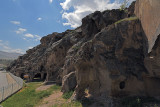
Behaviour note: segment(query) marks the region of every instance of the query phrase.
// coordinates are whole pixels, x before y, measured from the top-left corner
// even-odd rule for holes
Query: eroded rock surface
[[[158,35],[160,34],[160,11],[159,13],[160,9],[160,0],[137,0],[136,3],[135,8],[135,12],[136,16],[140,19],[144,30],[148,39],[149,45],[149,51],[150,53],[154,45]]]
[[[93,39],[83,44],[73,59],[75,63],[76,74],[77,80],[77,86],[75,91],[75,95],[76,99],[78,99],[85,95],[85,89],[89,89],[89,92],[92,96],[97,97],[105,97],[110,96],[114,97],[127,96],[134,96],[146,95],[145,90],[145,86],[143,78],[143,74],[146,74],[147,72],[143,62],[146,54],[147,54],[148,45],[147,44],[147,39],[144,33],[139,20],[127,21],[128,20],[115,24],[114,24],[107,27],[102,30],[97,34],[95,35]]]
[[[74,90],[77,84],[75,72],[73,72],[69,73],[69,74],[64,76],[62,82],[62,91],[63,93],[71,91],[75,91]]]

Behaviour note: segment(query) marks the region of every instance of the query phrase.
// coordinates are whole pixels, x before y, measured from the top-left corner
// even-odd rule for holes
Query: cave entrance
[[[24,75],[26,74],[23,73],[19,76],[23,79],[24,79]]]
[[[44,73],[43,80],[45,81],[47,77],[47,73]]]
[[[33,82],[37,82],[42,81],[41,77],[41,73],[36,73],[33,79]]]

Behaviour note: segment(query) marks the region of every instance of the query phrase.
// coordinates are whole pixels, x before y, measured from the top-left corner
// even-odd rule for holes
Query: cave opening
[[[24,79],[24,75],[26,74],[23,73],[19,76],[23,79]]]
[[[36,73],[33,79],[33,82],[37,82],[42,81],[41,77],[41,73]]]
[[[119,87],[120,89],[124,89],[125,87],[125,82],[123,80],[121,83],[120,81]]]
[[[45,81],[47,77],[47,73],[44,73],[43,80]]]

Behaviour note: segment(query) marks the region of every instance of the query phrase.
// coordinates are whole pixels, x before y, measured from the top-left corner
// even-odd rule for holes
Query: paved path
[[[11,84],[16,83],[15,79],[13,79],[13,77],[8,73],[4,71],[0,71],[0,88],[5,87],[3,86],[7,86]]]
[[[8,85],[7,74],[6,72],[0,71],[0,88],[4,87],[2,86],[7,86]]]

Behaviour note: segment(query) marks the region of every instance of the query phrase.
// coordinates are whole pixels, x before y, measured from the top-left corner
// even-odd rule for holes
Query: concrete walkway
[[[1,88],[8,85],[7,73],[3,71],[0,71],[0,88]]]
[[[21,78],[17,77],[12,74],[8,72],[2,71],[0,71],[0,102],[4,100],[8,97],[13,94],[19,90],[23,87],[23,80]]]

